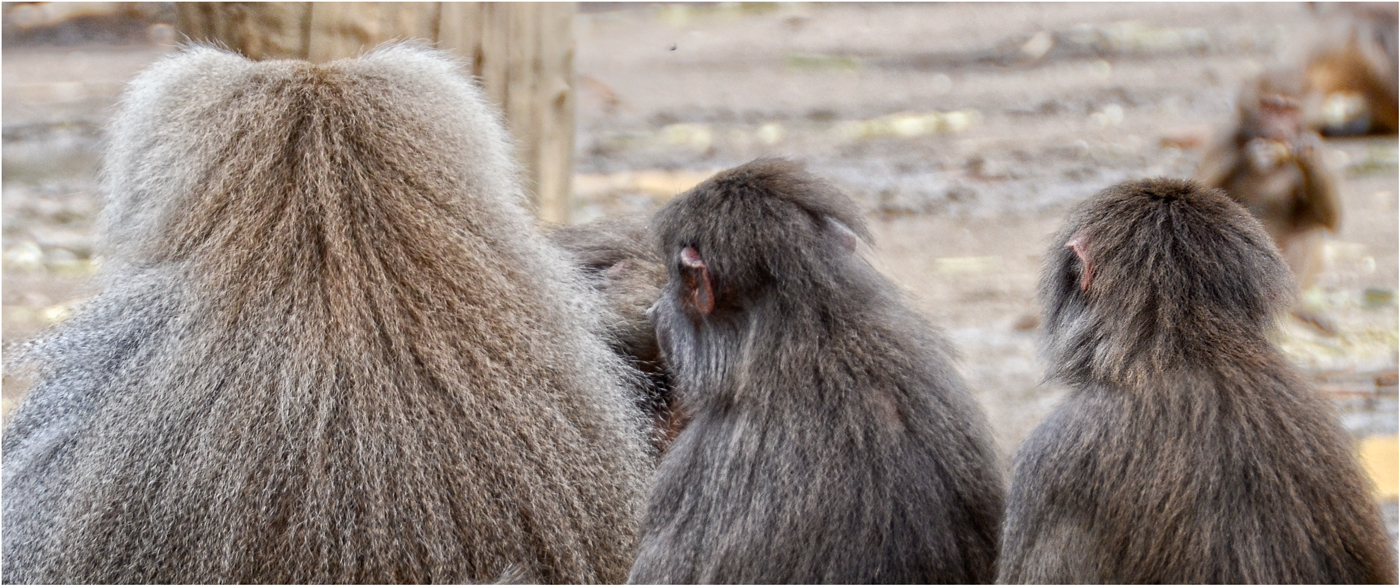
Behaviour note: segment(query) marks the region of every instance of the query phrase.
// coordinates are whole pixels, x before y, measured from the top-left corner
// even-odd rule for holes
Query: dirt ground
[[[908,290],[909,300],[943,326],[962,355],[961,370],[990,416],[1004,456],[1057,404],[1065,389],[1042,381],[1034,292],[1042,254],[1069,205],[1117,181],[1150,176],[1190,177],[1210,140],[1232,119],[1240,84],[1268,67],[1298,62],[1324,29],[1303,4],[1134,4],[888,4],[584,5],[577,21],[578,122],[574,221],[623,212],[647,212],[714,171],[762,156],[792,157],[843,188],[866,208],[876,242],[869,254],[881,270]],[[170,47],[150,44],[6,47],[3,56],[3,337],[7,353],[94,292],[95,177],[101,127],[124,81]],[[1301,293],[1304,303],[1336,320],[1340,333],[1330,337],[1291,320],[1283,324],[1277,341],[1341,408],[1345,424],[1363,446],[1393,446],[1397,427],[1396,373],[1400,344],[1397,307],[1397,139],[1391,137],[1327,141],[1324,158],[1342,179],[1343,224],[1325,243],[1325,267],[1318,285]],[[1382,481],[1388,513],[1395,534],[1394,481]],[[3,394],[8,407],[22,387],[7,379]]]

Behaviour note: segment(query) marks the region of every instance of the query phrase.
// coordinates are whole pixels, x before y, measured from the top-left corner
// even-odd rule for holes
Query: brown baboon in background
[[[654,329],[646,315],[647,309],[656,301],[666,280],[666,271],[647,232],[648,217],[642,216],[624,216],[597,220],[584,224],[557,228],[548,235],[552,240],[574,256],[595,288],[606,301],[602,317],[612,335],[615,349],[644,375],[639,382],[636,400],[642,411],[651,417],[653,445],[663,452],[684,424],[673,395],[670,376],[661,357]]]
[[[643,538],[629,580],[638,583],[830,583],[983,582],[992,580],[1004,488],[985,417],[953,367],[950,348],[923,319],[907,308],[900,292],[854,251],[866,232],[854,202],[784,161],[761,160],[721,173],[668,204],[653,221],[670,279],[650,314],[690,421],[662,459],[643,523]]]
[[[1394,555],[1365,476],[1331,405],[1320,397],[1266,337],[1292,287],[1285,266],[1256,220],[1221,193],[1186,181],[1157,179],[1120,184],[1079,206],[1053,244],[1040,285],[1050,374],[1073,387],[1065,401],[1029,435],[1016,456],[1003,534],[999,580],[1014,583],[1395,583]]]
[[[30,352],[41,377],[4,430],[3,579],[14,582],[127,582],[418,583],[492,580],[511,568],[541,582],[621,582],[630,564],[649,462],[641,424],[623,380],[630,374],[588,319],[601,303],[529,216],[501,120],[455,61],[433,50],[397,45],[363,57],[320,65],[291,61],[252,62],[231,53],[196,47],[165,59],[141,74],[126,92],[110,133],[103,219],[108,266],[105,292]]]
[[[1367,134],[1395,134],[1400,128],[1400,101],[1397,97],[1400,86],[1400,52],[1397,47],[1400,36],[1400,7],[1395,3],[1338,3],[1313,3],[1330,36],[1314,50],[1305,67],[1306,101],[1310,124],[1329,136]]]
[[[1336,231],[1340,223],[1340,205],[1335,176],[1323,163],[1320,136],[1305,127],[1298,100],[1301,90],[1296,74],[1280,70],[1265,75],[1247,84],[1239,96],[1239,119],[1236,127],[1207,153],[1195,177],[1203,186],[1222,189],[1259,219],[1282,253],[1302,288],[1310,287],[1317,275],[1322,231]]]

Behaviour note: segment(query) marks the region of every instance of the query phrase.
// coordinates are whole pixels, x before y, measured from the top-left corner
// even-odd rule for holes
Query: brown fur
[[[622,581],[633,554],[638,507],[646,476],[646,449],[623,381],[628,374],[587,319],[599,303],[529,217],[501,121],[456,62],[435,51],[400,45],[357,59],[318,65],[289,61],[255,63],[214,49],[190,48],[151,67],[131,84],[113,124],[106,166],[107,290],[32,353],[43,375],[4,434],[4,580],[23,582],[461,582],[524,575],[546,582],[590,583]]]
[[[1119,184],[1080,205],[1051,245],[1041,286],[1050,374],[1073,387],[1069,396],[1026,440],[1016,456],[1002,543],[999,582],[1022,583],[1395,583],[1395,556],[1365,476],[1332,408],[1266,338],[1290,291],[1287,270],[1259,223],[1221,193],[1186,181],[1157,179]]]
[[[1400,61],[1397,50],[1400,22],[1400,10],[1394,2],[1386,3],[1323,3],[1313,5],[1321,18],[1326,37],[1313,51],[1305,68],[1309,122],[1326,135],[1383,134],[1394,135],[1400,128],[1400,103],[1397,99],[1397,90],[1400,86]],[[1350,120],[1331,120],[1323,113],[1328,100],[1359,100],[1362,107],[1358,117]]]
[[[1239,119],[1236,127],[1207,153],[1195,178],[1202,186],[1222,189],[1259,219],[1280,250],[1302,288],[1311,287],[1319,272],[1322,233],[1336,231],[1340,225],[1341,213],[1336,176],[1323,164],[1321,141],[1317,134],[1305,127],[1299,101],[1301,82],[1294,73],[1280,70],[1267,74],[1246,85],[1239,98]]]

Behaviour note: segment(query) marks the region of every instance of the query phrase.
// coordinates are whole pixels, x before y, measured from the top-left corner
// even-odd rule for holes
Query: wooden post
[[[212,3],[176,3],[178,29],[192,40],[212,42],[240,52],[252,59],[299,58],[318,62],[355,56],[390,40],[425,39],[460,56],[479,79],[488,97],[502,110],[541,219],[563,224],[569,221],[574,139],[574,40],[572,26],[577,6],[572,3],[265,3],[250,2]]]

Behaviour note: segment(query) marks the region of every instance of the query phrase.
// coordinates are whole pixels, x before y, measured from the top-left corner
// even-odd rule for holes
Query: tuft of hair
[[[1218,189],[1205,189],[1190,181],[1160,178],[1123,183],[1109,188],[1077,207],[1047,253],[1039,294],[1044,310],[1048,362],[1056,367],[1050,374],[1066,380],[1093,380],[1135,385],[1170,367],[1193,363],[1214,363],[1255,354],[1292,296],[1292,276],[1259,221]],[[1086,236],[1092,275],[1088,288],[1083,287],[1085,263],[1067,244],[1078,235]]]
[[[551,239],[573,255],[588,273],[598,273],[625,261],[639,259],[651,260],[657,258],[651,242],[648,225],[649,218],[641,214],[601,218],[587,223],[556,228],[550,235]]]
[[[620,350],[646,363],[649,369],[659,369],[655,335],[645,313],[656,299],[666,279],[665,270],[651,244],[646,217],[624,216],[615,218],[603,218],[589,223],[555,229],[549,238],[571,254],[595,288],[601,292],[605,301],[603,322],[621,346]]]
[[[549,233],[549,238],[572,255],[576,264],[581,267],[593,288],[602,294],[601,320],[617,352],[638,369],[640,375],[635,381],[636,401],[642,412],[653,415],[653,443],[659,447],[666,445],[672,414],[669,373],[661,357],[655,331],[646,312],[657,299],[666,280],[666,271],[651,244],[647,217],[639,215],[600,218],[584,224],[556,228]]]
[[[419,46],[397,45],[336,62],[254,61],[208,47],[189,47],[153,65],[131,82],[109,131],[103,216],[107,289],[30,353],[41,376],[4,431],[3,558],[6,582],[261,582],[304,583],[485,581],[528,574],[546,582],[616,582],[627,576],[649,463],[641,423],[624,381],[630,374],[589,320],[601,302],[533,222],[500,117],[449,55]]]

